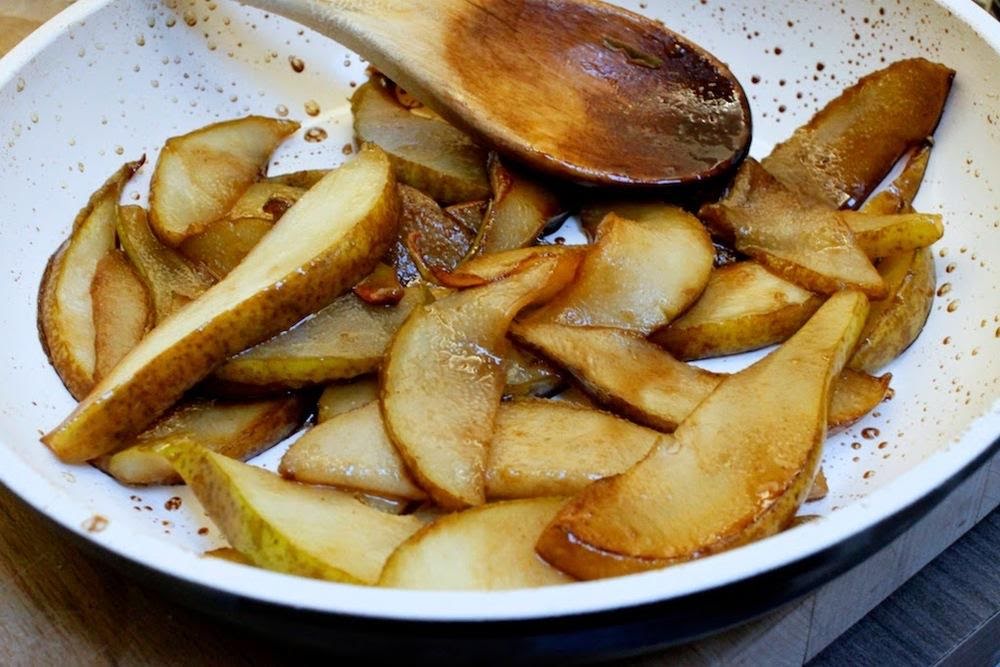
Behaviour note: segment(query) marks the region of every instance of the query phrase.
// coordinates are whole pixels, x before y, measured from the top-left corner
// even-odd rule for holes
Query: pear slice
[[[185,239],[202,231],[207,225],[221,218],[230,210],[247,188],[263,174],[271,153],[288,136],[300,128],[297,122],[249,115],[245,118],[212,124],[184,135],[168,139],[159,156],[150,186],[150,223],[159,238],[168,245],[177,246]]]
[[[367,376],[350,382],[331,384],[325,388],[317,402],[317,422],[322,423],[339,415],[378,400],[378,379],[373,376]]]
[[[330,169],[314,169],[312,170],[305,170],[270,176],[265,179],[266,182],[307,190],[311,188],[329,173]]]
[[[377,495],[410,500],[424,500],[428,496],[410,479],[405,465],[386,434],[377,401],[325,420],[309,430],[288,449],[281,460],[279,471],[283,476],[305,483],[329,485],[354,489]]]
[[[355,135],[359,142],[371,142],[381,147],[389,155],[398,180],[427,194],[437,201],[448,204],[488,198],[490,193],[486,170],[487,153],[476,145],[468,136],[442,120],[419,117],[400,104],[392,93],[378,78],[359,87],[351,99]]]
[[[272,227],[274,223],[266,219],[245,217],[234,220],[225,219],[213,222],[201,232],[185,239],[178,247],[179,252],[200,267],[204,267],[217,281],[224,278],[249,252]]]
[[[345,294],[326,307],[277,336],[230,359],[215,371],[214,378],[224,381],[263,387],[293,389],[340,379],[347,379],[377,371],[393,336],[409,315],[427,299],[424,288],[414,286],[406,289],[406,294],[397,306],[369,306],[352,293]]]
[[[574,580],[544,562],[534,551],[533,546],[542,530],[566,501],[562,498],[540,498],[536,499],[495,503],[440,518],[404,542],[387,560],[379,586],[408,589],[453,590],[503,590],[564,584]]]
[[[671,437],[600,411],[579,406],[560,400],[524,399],[504,403],[500,408],[493,437],[490,444],[487,468],[487,497],[494,499],[574,495],[595,480],[623,472],[639,461],[660,441]]]
[[[395,185],[388,160],[378,148],[363,149],[356,158],[332,172],[298,201],[244,260],[225,279],[149,333],[87,397],[65,421],[42,439],[65,462],[82,462],[123,447],[226,358],[285,329],[309,313],[320,309],[371,271],[394,237],[398,208]]]
[[[504,399],[531,396],[548,396],[559,390],[565,383],[560,373],[545,361],[526,351],[515,346],[511,346],[507,353],[506,366],[506,382],[503,393]]]
[[[574,576],[591,579],[653,569],[713,553],[776,533],[790,522],[809,490],[817,470],[825,434],[831,384],[852,351],[867,314],[868,300],[858,291],[845,291],[832,296],[799,332],[768,357],[724,381],[677,430],[672,441],[659,444],[645,459],[623,474],[593,483],[563,508],[538,540],[538,551],[549,563]]]
[[[563,261],[573,263],[574,267],[583,259],[586,249],[581,246],[543,245],[492,253],[485,253],[467,260],[451,271],[434,271],[435,280],[442,285],[454,289],[461,289],[481,286],[508,277],[529,261],[541,257],[560,257]]]
[[[579,326],[605,326],[630,330],[646,335],[669,322],[695,302],[706,286],[712,269],[714,250],[708,234],[697,219],[679,208],[662,205],[655,208],[655,215],[646,215],[640,220],[625,219],[611,212],[601,224],[597,240],[589,247],[573,284],[546,306],[531,316],[532,321],[548,321]]]
[[[316,488],[285,480],[270,472],[239,462],[190,443],[176,443],[163,447],[162,452],[190,486],[208,514],[232,546],[259,567],[290,574],[348,583],[373,584],[377,582],[386,560],[397,547],[424,524],[418,517],[398,516],[369,507],[350,495],[333,489]]]
[[[664,431],[671,431],[688,418],[694,409],[717,388],[726,376],[701,369],[681,362],[648,341],[627,332],[615,329],[576,327],[539,323],[517,323],[511,333],[515,340],[570,372],[585,391],[603,405],[640,423]],[[887,374],[879,378],[851,370],[843,370],[833,386],[828,422],[829,428],[841,428],[855,422],[874,408],[885,396],[891,376]]]
[[[922,184],[930,158],[932,145],[928,139],[916,150],[910,155],[898,177],[884,190],[873,195],[866,200],[861,208],[861,212],[882,215],[906,212],[912,210],[912,204]]]
[[[936,278],[933,254],[929,247],[915,251],[889,256],[880,262],[879,269],[890,289],[891,297],[873,304],[857,349],[849,362],[850,368],[871,373],[876,372],[897,357],[912,344],[920,333],[932,307],[935,292]]]
[[[125,184],[142,164],[141,160],[124,165],[97,190],[76,217],[70,238],[51,256],[42,279],[38,302],[38,326],[42,343],[51,363],[73,397],[79,400],[94,386],[96,369],[95,328],[91,287],[99,263],[115,246],[115,230],[119,209],[118,202]]]
[[[839,212],[805,199],[785,187],[753,159],[747,159],[741,166],[725,198],[720,202],[702,207],[699,214],[717,236],[783,278],[813,292],[828,294],[847,288],[859,289],[871,298],[880,299],[886,296],[886,287],[867,256],[857,244]]]
[[[141,280],[123,253],[116,249],[104,256],[97,265],[91,288],[95,337],[95,380],[101,380],[137,344],[153,324],[154,316],[151,300]]]
[[[943,236],[944,228],[941,215],[916,213],[902,214],[876,215],[863,212],[844,211],[840,215],[852,233],[858,246],[868,257],[873,259],[930,246]]]
[[[133,485],[163,485],[180,483],[180,478],[166,459],[156,450],[159,445],[190,441],[222,455],[239,460],[246,460],[259,454],[281,441],[301,426],[305,410],[304,401],[295,395],[275,399],[241,402],[227,402],[211,400],[194,400],[182,403],[152,426],[134,439],[134,444],[114,454],[95,459],[95,465],[122,483]]]
[[[390,259],[402,284],[410,284],[420,277],[430,281],[434,281],[433,270],[448,271],[454,268],[469,251],[475,235],[453,218],[445,214],[434,200],[416,189],[401,184],[399,188],[402,207],[400,217],[400,237],[393,249]]]
[[[775,275],[756,262],[745,260],[714,269],[701,296],[689,310],[665,327],[652,333],[650,339],[680,359],[688,360],[729,355],[756,349],[784,341],[802,326],[821,304],[823,300],[813,293]]]
[[[396,305],[404,298],[406,291],[400,282],[394,269],[387,264],[380,262],[373,272],[352,288],[355,295],[367,304],[379,306]]]
[[[157,323],[161,322],[185,305],[205,292],[215,281],[208,273],[190,263],[185,257],[162,243],[153,233],[148,224],[146,210],[137,206],[123,206],[118,219],[117,232],[123,248],[150,293],[153,302]]]
[[[446,214],[471,232],[477,236],[482,225],[487,211],[489,207],[489,200],[479,200],[448,206],[443,209]]]
[[[484,503],[486,451],[504,386],[504,358],[507,345],[505,335],[510,322],[522,308],[550,296],[569,282],[574,267],[555,257],[541,257],[508,278],[482,287],[464,290],[416,310],[398,332],[388,352],[382,371],[381,402],[389,435],[421,487],[439,504],[447,508],[457,508]]]
[[[829,103],[786,141],[778,145],[763,162],[763,167],[797,193],[834,208],[855,208],[877,186],[905,152],[932,134],[941,115],[955,72],[945,66],[920,58],[897,61],[864,77]]]

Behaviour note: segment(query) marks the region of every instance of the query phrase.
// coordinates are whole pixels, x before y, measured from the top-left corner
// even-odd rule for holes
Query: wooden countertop
[[[205,664],[263,665],[287,663],[291,657],[289,650],[181,607],[125,578],[115,569],[84,554],[67,537],[42,521],[0,486],[0,665],[106,665]],[[968,479],[919,524],[876,555],[809,596],[752,623],[705,640],[629,663],[635,667],[674,664],[800,664],[813,658],[1000,503],[1000,455]],[[70,4],[72,0],[0,0],[0,56],[52,15]],[[976,603],[995,614],[1000,603],[995,597]],[[997,530],[980,539],[991,540],[996,554]],[[996,629],[995,623],[984,625],[989,633]]]

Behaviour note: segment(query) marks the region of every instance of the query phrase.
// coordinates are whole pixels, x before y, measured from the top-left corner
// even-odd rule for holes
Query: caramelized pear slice
[[[123,249],[137,270],[152,298],[157,322],[161,322],[179,309],[205,292],[214,282],[211,276],[185,259],[181,254],[161,243],[149,228],[145,210],[137,206],[123,206],[119,216],[117,230]]]
[[[448,204],[488,198],[491,193],[486,171],[487,153],[476,145],[468,136],[442,120],[419,117],[397,102],[393,94],[377,79],[359,87],[351,99],[355,134],[359,142],[370,142],[379,146],[388,154],[399,181],[426,193],[437,201]]]
[[[350,382],[330,384],[325,388],[317,402],[317,422],[322,423],[344,413],[361,407],[378,399],[378,379],[373,376],[367,376]]]
[[[821,304],[823,300],[811,292],[775,275],[756,262],[744,261],[713,269],[706,288],[697,302],[680,317],[651,335],[650,339],[680,359],[698,359],[728,355],[756,349],[784,341],[802,326]]]
[[[444,213],[435,201],[418,190],[401,184],[399,188],[402,207],[400,217],[400,233],[390,259],[402,284],[410,284],[420,277],[433,282],[434,278],[433,271],[451,271],[469,251],[474,237],[473,233]]]
[[[311,188],[329,173],[330,169],[314,169],[312,170],[305,170],[270,176],[265,179],[266,182],[307,190]]]
[[[91,288],[99,263],[115,247],[115,228],[119,212],[118,201],[125,184],[142,164],[142,160],[125,164],[96,191],[76,217],[70,238],[50,258],[41,282],[38,303],[38,326],[42,343],[51,363],[73,397],[79,400],[89,392],[94,385],[96,368],[95,327]]]
[[[862,212],[847,211],[840,214],[853,235],[858,246],[870,258],[874,259],[930,246],[943,236],[944,228],[941,215],[915,213],[905,214],[875,215]]]
[[[623,218],[612,212],[601,224],[597,240],[589,247],[573,284],[546,306],[531,316],[533,321],[549,321],[578,326],[604,326],[625,329],[646,335],[669,322],[695,302],[706,286],[712,269],[714,250],[708,234],[695,217],[678,208],[662,205],[639,220]]]
[[[562,261],[573,264],[574,268],[582,259],[586,250],[581,246],[544,245],[493,253],[482,254],[465,261],[451,272],[435,271],[435,278],[440,284],[453,289],[461,289],[481,286],[510,276],[526,263],[540,257],[559,257]]]
[[[671,431],[684,421],[701,402],[711,394],[726,376],[714,373],[680,362],[650,342],[630,333],[615,329],[570,327],[540,323],[520,323],[513,326],[512,334],[516,341],[570,372],[585,391],[603,405],[638,422],[660,430]],[[858,420],[878,405],[887,391],[890,375],[877,378],[845,369],[834,384],[828,421],[829,428],[841,428]]]
[[[309,316],[288,330],[269,340],[245,351],[229,360],[215,371],[214,378],[225,381],[264,387],[293,389],[340,379],[348,379],[377,370],[393,336],[409,315],[426,300],[426,291],[418,285],[407,289],[406,294],[397,306],[369,306],[352,293],[345,294],[323,309]]]
[[[283,140],[299,128],[298,122],[249,115],[245,118],[212,124],[186,134],[168,139],[161,152],[150,184],[150,222],[159,239],[172,246],[177,246],[185,239],[201,231],[212,222],[223,217],[233,206],[248,187],[264,173],[270,155]]]
[[[373,272],[352,288],[355,295],[367,304],[381,306],[396,305],[404,298],[406,291],[400,282],[394,269],[385,263],[380,262]]]
[[[763,167],[797,193],[835,208],[855,208],[878,185],[904,153],[930,136],[937,125],[955,73],[945,66],[918,58],[897,62],[864,77],[824,107],[804,126],[797,129],[790,139],[778,145],[763,162]]]
[[[534,261],[509,278],[478,288],[464,290],[417,309],[401,327],[391,345],[382,371],[381,400],[387,431],[418,482],[438,504],[451,509],[484,503],[485,495],[485,459],[505,381],[503,362],[507,346],[505,335],[510,322],[522,308],[550,296],[572,279],[572,269],[557,258],[544,257]]]
[[[493,437],[490,444],[487,471],[487,497],[496,499],[575,494],[595,480],[623,472],[640,460],[660,441],[671,437],[643,427],[607,413],[558,400],[526,399],[504,403],[500,408]]]
[[[377,582],[386,560],[397,547],[424,524],[418,517],[397,516],[369,507],[350,495],[336,490],[312,487],[283,479],[272,473],[234,460],[190,443],[177,443],[163,447],[162,452],[190,486],[210,517],[231,545],[259,567],[284,573],[348,583],[373,584]]]
[[[275,445],[300,427],[305,410],[304,401],[295,395],[276,399],[241,402],[226,402],[211,400],[196,400],[181,403],[151,427],[135,438],[132,445],[112,455],[107,455],[95,460],[95,465],[123,483],[133,485],[158,485],[175,484],[181,481],[171,464],[157,449],[160,445],[181,442],[192,442],[212,451],[234,459],[247,460]]]
[[[489,173],[493,197],[485,214],[474,243],[475,253],[495,253],[532,245],[550,220],[562,213],[560,202],[554,195],[521,174],[502,165],[497,155],[492,153],[489,160]]]
[[[534,355],[515,346],[511,346],[507,353],[506,374],[506,382],[503,394],[505,399],[529,396],[547,396],[557,391],[564,383],[562,376],[551,365]]]
[[[887,293],[886,286],[866,255],[857,244],[839,212],[831,210],[822,204],[808,202],[786,188],[752,159],[748,159],[741,166],[728,194],[720,203],[703,206],[699,214],[717,235],[731,243],[736,250],[751,257],[781,277],[811,291],[827,295],[848,288],[861,290],[872,299],[883,299]]]
[[[262,181],[249,186],[226,214],[223,219],[234,221],[247,218],[257,219],[276,222],[308,189],[295,187],[269,181]]]
[[[379,584],[383,587],[436,590],[504,590],[564,584],[573,580],[538,557],[533,548],[539,534],[565,502],[564,498],[538,498],[534,499],[496,503],[441,517],[400,545],[387,561]]]
[[[475,201],[452,205],[443,209],[446,214],[475,235],[478,235],[478,232],[481,227],[490,203],[488,200]]]
[[[862,212],[882,215],[896,213],[904,213],[912,210],[912,204],[922,184],[930,158],[931,146],[930,142],[926,142],[911,154],[899,175],[888,188],[868,198],[861,208]]]
[[[186,239],[180,244],[179,249],[184,256],[205,269],[217,280],[224,278],[249,252],[272,227],[274,222],[260,218],[240,218],[236,220],[223,219],[212,223],[203,231]]]
[[[643,460],[621,475],[594,482],[562,509],[541,536],[536,549],[550,563],[575,577],[591,579],[652,569],[714,553],[779,531],[790,522],[809,490],[817,470],[824,439],[831,384],[854,347],[867,313],[867,299],[858,291],[845,291],[832,296],[799,332],[768,357],[724,381],[677,430],[672,441],[659,444]]]
[[[377,495],[401,499],[424,500],[427,496],[409,477],[406,466],[386,434],[377,400],[322,422],[308,431],[289,448],[282,458],[279,471],[284,476],[305,483],[329,485],[353,489]]]
[[[325,305],[371,271],[394,237],[399,204],[389,161],[379,149],[363,149],[355,159],[332,172],[298,201],[244,260],[225,279],[149,333],[57,428],[42,439],[65,462],[81,462],[121,448],[178,400],[189,389],[230,356],[281,331]]]
[[[873,303],[858,346],[849,363],[850,368],[874,373],[896,358],[915,341],[928,317],[934,298],[936,279],[933,254],[928,247],[916,251],[890,256],[880,261],[879,270],[890,287],[891,296],[883,301]]]
[[[98,263],[91,287],[95,336],[95,380],[100,380],[137,344],[153,324],[154,318],[151,300],[142,282],[123,253],[114,249]]]

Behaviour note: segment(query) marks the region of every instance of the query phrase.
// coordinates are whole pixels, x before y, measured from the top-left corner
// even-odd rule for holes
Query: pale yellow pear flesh
[[[372,270],[394,236],[398,210],[394,178],[386,156],[376,148],[362,150],[356,158],[329,174],[297,202],[238,266],[226,278],[152,330],[78,406],[64,422],[42,439],[65,462],[82,462],[123,447],[225,359],[285,329],[309,313],[322,308]]]
[[[357,379],[350,382],[331,384],[324,389],[317,402],[317,422],[321,423],[341,414],[355,409],[377,400],[379,390],[377,377],[370,376]]]
[[[433,590],[505,590],[564,584],[573,581],[571,577],[550,566],[535,553],[534,546],[539,534],[565,502],[563,498],[539,498],[495,503],[442,517],[408,539],[388,559],[379,584],[385,587]]]
[[[522,308],[561,289],[572,277],[573,267],[553,257],[537,259],[507,279],[456,293],[417,309],[400,329],[391,345],[382,370],[381,399],[386,428],[414,477],[439,505],[449,508],[460,508],[485,502],[485,459],[504,385],[504,355],[509,344],[505,337],[510,322]]]
[[[723,381],[675,432],[673,440],[656,446],[650,454],[624,474],[593,483],[563,508],[541,536],[537,550],[548,562],[576,577],[591,579],[652,569],[714,553],[777,532],[788,524],[809,490],[817,470],[825,433],[831,385],[854,347],[868,310],[867,298],[857,291],[845,291],[832,296],[799,332],[765,359]]]
[[[109,373],[113,368],[141,339],[153,324],[154,316],[151,300],[145,287],[123,253],[116,249],[109,253],[98,263],[91,287],[93,310],[95,361],[94,379],[98,381]]]
[[[166,446],[161,450],[192,489],[208,514],[231,545],[257,566],[279,572],[348,583],[373,584],[377,582],[386,560],[395,549],[424,524],[418,517],[393,515],[368,506],[349,494],[332,489],[312,487],[283,479],[275,474],[212,452],[193,444],[178,443]]]
[[[939,240],[945,234],[941,214],[907,213],[903,214],[875,215],[862,212],[854,212],[844,211],[840,215],[852,233],[857,244],[869,258],[882,258],[895,254],[927,247]]]

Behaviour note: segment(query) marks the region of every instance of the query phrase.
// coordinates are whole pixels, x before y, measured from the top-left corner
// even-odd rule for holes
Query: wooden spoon
[[[330,37],[353,50],[451,122],[501,152],[541,172],[587,184],[626,186],[659,186],[703,180],[726,171],[746,155],[751,137],[751,117],[744,90],[726,66],[708,52],[646,17],[594,0],[244,0],[247,4],[293,19]]]

